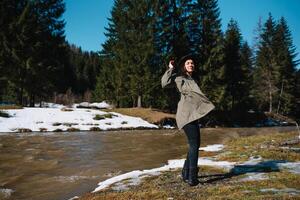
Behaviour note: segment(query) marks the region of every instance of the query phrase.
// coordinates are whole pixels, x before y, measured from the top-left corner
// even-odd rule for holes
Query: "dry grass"
[[[17,109],[23,109],[23,107],[22,106],[12,105],[1,105],[0,108],[0,110]]]
[[[130,199],[135,200],[145,199],[154,200],[162,199],[191,200],[240,199],[254,200],[255,199],[299,199],[300,197],[288,195],[289,194],[275,194],[271,192],[262,192],[261,189],[274,188],[278,189],[291,188],[295,188],[300,189],[300,176],[286,172],[279,173],[277,172],[270,172],[268,175],[269,179],[262,181],[253,181],[243,182],[239,181],[240,176],[236,176],[226,177],[226,172],[209,167],[201,167],[199,177],[201,184],[195,187],[191,187],[182,181],[180,175],[180,170],[164,172],[160,176],[143,178],[145,179],[139,186],[129,186],[129,190],[123,191],[116,191],[111,188],[94,194],[87,194],[79,199],[82,200],[126,200]],[[224,176],[219,176],[223,174]]]
[[[161,121],[167,118],[171,118],[175,119],[175,114],[171,114],[162,112],[160,111],[154,110],[150,108],[116,108],[109,111],[120,113],[126,115],[137,117],[139,117],[151,123],[159,124]]]
[[[290,199],[300,199],[300,195],[295,194],[267,192],[261,190],[270,188],[281,189],[291,188],[300,190],[300,175],[284,171],[265,171],[266,180],[242,181],[240,180],[246,176],[245,174],[236,174],[230,173],[221,169],[210,167],[200,167],[199,178],[201,184],[195,187],[190,187],[181,180],[180,170],[163,172],[158,176],[148,177],[143,179],[141,184],[134,186],[128,186],[129,189],[124,191],[116,191],[113,186],[105,190],[96,193],[83,195],[79,200],[126,200],[130,199],[135,200],[146,199],[153,200],[157,199],[174,200],[226,200],[230,199],[263,200],[269,199],[275,200]],[[261,156],[267,159],[277,160],[286,159],[290,161],[299,161],[300,157],[299,153],[279,150],[279,144],[284,141],[295,138],[298,134],[295,132],[279,133],[267,135],[244,137],[231,140],[226,143],[226,149],[220,154],[219,158],[224,159],[238,161],[248,160],[252,156]],[[207,156],[211,154],[202,152],[202,156]]]
[[[296,161],[300,161],[300,153],[296,152],[289,149],[285,149],[281,148],[280,143],[287,140],[293,139],[298,137],[298,133],[294,131],[293,132],[279,133],[270,134],[264,135],[244,137],[236,138],[226,142],[224,151],[227,152],[220,155],[219,158],[220,160],[239,161],[245,161],[250,159],[250,157],[255,157],[260,156],[265,159],[279,160]],[[293,145],[296,146],[298,145]]]

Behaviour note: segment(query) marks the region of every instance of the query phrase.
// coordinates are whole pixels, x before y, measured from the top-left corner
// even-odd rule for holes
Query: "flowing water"
[[[9,133],[0,135],[0,199],[29,200],[62,200],[71,198],[91,191],[96,188],[98,182],[106,179],[114,175],[138,169],[148,169],[163,166],[170,159],[176,159],[186,154],[187,146],[185,135],[178,131],[174,130],[133,130],[135,131],[82,132],[41,134],[39,133],[21,134]],[[201,147],[210,144],[222,143],[228,139],[248,135],[261,134],[265,134],[273,132],[283,132],[296,129],[293,127],[278,127],[276,128],[239,128],[201,129]]]

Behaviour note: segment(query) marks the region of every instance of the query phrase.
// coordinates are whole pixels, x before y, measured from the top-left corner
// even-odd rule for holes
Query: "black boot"
[[[187,182],[189,177],[189,171],[188,164],[187,160],[185,160],[182,170],[182,178],[184,182]]]
[[[187,183],[191,186],[195,186],[199,184],[198,175],[199,168],[197,167],[195,168],[189,168],[189,174]]]

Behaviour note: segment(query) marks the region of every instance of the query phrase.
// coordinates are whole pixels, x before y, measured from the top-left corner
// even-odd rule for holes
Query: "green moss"
[[[102,120],[106,118],[111,118],[115,116],[116,115],[109,113],[105,113],[107,114],[99,115],[101,114],[96,114],[94,118],[92,119],[97,120]]]
[[[97,120],[102,120],[106,118],[102,115],[96,114],[94,118],[92,119]]]

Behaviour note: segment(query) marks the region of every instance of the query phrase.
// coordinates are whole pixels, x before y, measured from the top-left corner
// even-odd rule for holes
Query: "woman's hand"
[[[170,60],[169,63],[169,69],[174,69],[174,60]]]

